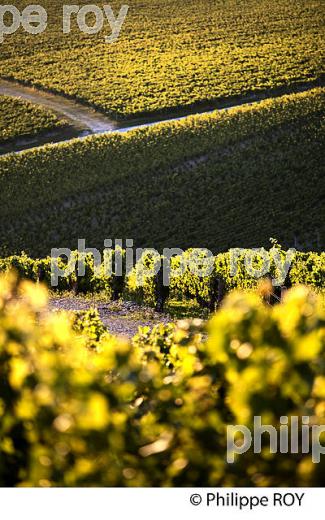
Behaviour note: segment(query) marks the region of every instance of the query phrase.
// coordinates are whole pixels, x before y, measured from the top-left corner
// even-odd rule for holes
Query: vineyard
[[[304,93],[294,94],[207,115],[199,115],[121,134],[116,133],[90,137],[55,146],[49,146],[17,155],[0,158],[0,231],[2,238],[1,256],[25,251],[32,256],[48,256],[52,247],[77,248],[77,238],[85,238],[88,246],[103,250],[103,239],[118,237],[133,238],[136,246],[161,248],[166,247],[206,247],[215,252],[234,247],[267,246],[270,237],[276,236],[284,246],[308,250],[321,250],[323,246],[324,224],[323,142],[324,138],[324,88],[318,88]]]
[[[25,281],[20,283],[12,275],[0,278],[1,441],[0,448],[0,482],[1,486],[232,486],[320,486],[324,484],[324,463],[312,464],[311,454],[272,454],[265,450],[256,455],[250,450],[236,458],[236,464],[226,463],[226,424],[242,424],[250,427],[256,414],[278,427],[279,415],[311,416],[321,423],[324,419],[324,371],[322,363],[325,342],[324,309],[317,295],[301,286],[290,290],[281,306],[266,307],[256,294],[233,293],[206,327],[200,320],[183,321],[177,326],[160,327],[149,334],[141,331],[131,344],[113,337],[101,327],[95,315],[73,316],[48,313],[46,309],[47,296],[44,288]]]
[[[0,260],[0,272],[10,272],[13,268],[21,279],[44,283],[53,291],[72,291],[76,294],[100,293],[106,301],[123,299],[135,301],[143,305],[154,307],[157,311],[162,312],[169,300],[183,302],[187,300],[193,300],[203,308],[213,311],[220,306],[226,294],[234,290],[256,290],[259,282],[267,277],[277,281],[276,287],[271,290],[281,298],[281,287],[286,289],[296,285],[303,284],[319,292],[325,292],[325,253],[304,253],[294,252],[287,273],[282,270],[287,254],[275,241],[269,251],[263,250],[252,255],[251,250],[242,250],[237,254],[235,273],[231,251],[209,258],[200,250],[189,250],[170,259],[168,279],[163,278],[163,270],[167,271],[166,266],[166,258],[160,256],[158,268],[154,268],[157,258],[149,252],[144,253],[132,269],[127,270],[125,260],[126,252],[120,249],[107,250],[99,271],[95,267],[93,254],[83,254],[75,250],[69,258],[53,258],[33,259],[24,255],[8,257]],[[270,261],[269,270],[257,278],[255,270],[260,267],[265,253],[269,255]],[[120,273],[115,258],[118,254],[122,260],[122,268]],[[81,276],[78,270],[79,261],[84,264],[84,274]],[[56,278],[56,268],[61,270],[61,276]],[[247,258],[250,258],[250,268],[247,268]],[[109,272],[105,266],[112,265]]]
[[[47,132],[51,130],[62,128],[66,126],[64,122],[58,119],[54,114],[49,111],[44,110],[28,102],[7,96],[0,96],[0,146],[9,141],[12,141],[18,138],[22,138]]]
[[[22,30],[5,38],[1,48],[0,76],[16,80],[78,99],[118,118],[132,117],[201,104],[212,107],[217,100],[254,92],[274,90],[283,86],[315,81],[324,74],[324,3],[320,0],[229,0],[225,1],[205,0],[198,2],[194,0],[129,0],[129,11],[117,42],[111,45],[105,44],[104,37],[111,32],[107,23],[98,35],[87,35],[79,32],[75,19],[71,24],[71,34],[62,34],[62,0],[42,0],[41,4],[48,11],[48,26],[46,31],[38,36],[30,35]],[[13,4],[21,9],[29,3],[25,0],[17,0]],[[121,4],[114,0],[111,4],[117,14]],[[96,2],[99,7],[104,2]]]
[[[324,0],[128,0],[129,8],[115,43],[105,43],[113,27],[105,17],[101,31],[85,34],[78,21],[79,5],[71,5],[70,33],[62,33],[63,0],[41,0],[47,14],[46,30],[31,35],[26,29],[27,19],[20,18],[20,28],[13,30],[15,13],[30,4],[27,0],[16,0],[13,6],[0,6],[0,487],[297,487],[320,487],[325,485],[325,213],[324,209],[325,73],[324,67],[325,5]],[[271,449],[271,431],[260,434],[260,449],[253,444],[245,451],[245,429],[252,433],[257,420],[283,434],[284,420],[296,419],[297,434],[287,434],[287,449]],[[84,0],[78,3],[96,9],[97,15],[85,17],[89,27],[98,22],[99,8],[110,9],[103,0],[91,6]],[[117,16],[121,2],[108,2]],[[235,425],[236,432],[229,443],[229,428]],[[68,508],[52,517],[67,517]]]

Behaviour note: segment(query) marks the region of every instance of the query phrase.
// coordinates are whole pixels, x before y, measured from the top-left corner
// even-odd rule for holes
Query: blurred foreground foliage
[[[27,280],[19,281],[13,273],[0,276],[0,486],[11,486],[304,486],[324,484],[324,462],[313,464],[310,454],[270,454],[267,438],[260,454],[254,455],[251,450],[237,457],[234,464],[226,463],[226,427],[231,424],[242,424],[252,428],[253,415],[260,415],[263,423],[278,425],[280,416],[310,416],[312,424],[323,424],[325,417],[325,314],[320,295],[301,285],[288,291],[283,302],[275,308],[265,305],[257,293],[232,292],[207,326],[199,319],[181,321],[177,325],[157,326],[151,332],[144,327],[130,344],[100,329],[96,314],[79,315],[72,324],[70,315],[47,312],[47,289]]]

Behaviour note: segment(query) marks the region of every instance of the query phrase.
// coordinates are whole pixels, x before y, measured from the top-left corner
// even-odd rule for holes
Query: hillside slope
[[[41,35],[30,35],[21,30],[5,38],[1,47],[0,76],[18,80],[79,99],[119,118],[151,113],[165,112],[171,109],[200,104],[213,104],[214,100],[315,80],[324,74],[324,44],[325,10],[323,0],[199,0],[128,0],[129,10],[118,39],[114,44],[106,44],[104,38],[111,33],[107,20],[101,32],[91,35],[83,34],[78,28],[75,14],[71,20],[71,34],[62,34],[62,0],[42,0],[48,14],[48,27]],[[123,2],[114,1],[109,3],[117,16]],[[21,9],[26,6],[26,0],[17,0],[14,5]],[[109,2],[98,1],[95,5],[100,6]]]
[[[283,245],[318,250],[324,247],[324,168],[322,160],[324,144],[324,87],[309,92],[287,96],[253,105],[167,123],[122,134],[108,134],[41,148],[0,159],[0,234],[3,254],[24,250],[33,255],[47,255],[52,247],[77,248],[77,238],[86,238],[88,247],[103,248],[104,238],[133,238],[136,245],[150,247],[208,247],[215,252],[238,246],[249,247],[267,245],[270,237],[277,237]]]

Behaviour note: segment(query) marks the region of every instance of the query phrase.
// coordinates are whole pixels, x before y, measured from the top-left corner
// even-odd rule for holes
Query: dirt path
[[[116,123],[104,115],[88,107],[66,98],[62,96],[46,92],[22,85],[18,83],[11,82],[0,79],[0,94],[21,98],[51,110],[60,118],[64,118],[73,126],[81,131],[87,130],[91,133],[100,133],[116,129]]]
[[[72,311],[87,310],[90,308],[94,308],[98,310],[101,320],[111,333],[115,335],[131,338],[137,333],[140,326],[148,326],[151,328],[155,325],[160,323],[167,324],[174,320],[166,314],[159,314],[151,309],[140,306],[132,302],[110,302],[106,303],[94,299],[78,297],[70,297],[52,297],[50,300],[50,311]]]
[[[116,121],[86,105],[82,104],[58,94],[50,93],[11,81],[0,79],[0,94],[21,98],[54,111],[59,118],[67,120],[74,134],[62,130],[61,138],[57,135],[42,136],[38,138],[19,140],[12,146],[12,151],[18,153],[28,148],[34,148],[49,143],[66,141],[76,136],[80,138],[90,134],[99,134],[109,132],[126,132],[138,128],[148,127],[164,121],[170,122],[184,119],[190,115],[210,113],[216,110],[226,110],[246,104],[256,103],[266,99],[277,97],[281,95],[309,90],[324,84],[323,80],[303,84],[299,84],[289,88],[279,88],[275,90],[256,93],[234,98],[216,101],[211,103],[172,111],[168,114],[153,115],[127,121],[120,122]],[[9,151],[4,149],[1,154],[5,154]]]

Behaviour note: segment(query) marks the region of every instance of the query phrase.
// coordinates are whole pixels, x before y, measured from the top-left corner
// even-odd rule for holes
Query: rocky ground
[[[131,338],[137,333],[140,326],[148,326],[152,327],[157,324],[162,323],[166,324],[174,320],[169,315],[157,313],[152,309],[143,307],[131,302],[106,302],[95,299],[73,296],[55,296],[50,299],[50,309],[54,311],[71,311],[86,310],[92,307],[98,310],[100,317],[104,324],[112,334]]]

